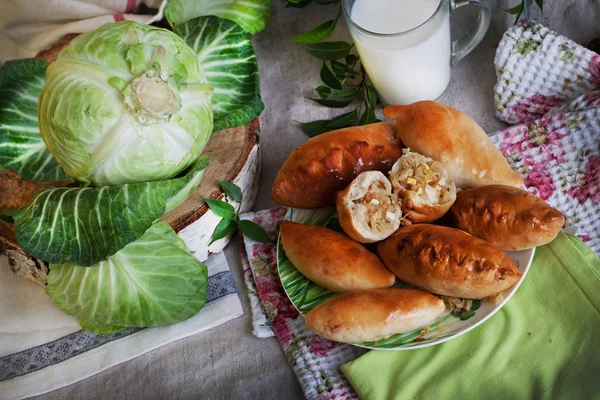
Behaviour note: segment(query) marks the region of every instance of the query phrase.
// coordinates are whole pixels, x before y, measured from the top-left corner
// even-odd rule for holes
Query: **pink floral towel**
[[[498,48],[495,61],[498,75],[495,100],[498,117],[508,122],[523,123],[490,136],[508,160],[514,170],[522,176],[529,191],[537,195],[564,213],[566,217],[566,225],[584,241],[596,254],[600,254],[600,90],[600,56],[595,53],[536,23],[526,23],[512,28],[506,32]]]
[[[352,346],[326,340],[314,334],[306,329],[304,319],[293,306],[284,291],[277,272],[276,254],[277,244],[253,242],[244,236],[244,243],[257,291],[271,325],[308,399],[332,399],[349,400],[358,398],[350,384],[339,370],[341,365],[354,359],[365,352],[365,350]],[[272,239],[277,240],[279,232],[279,226],[287,210],[283,207],[245,214],[240,218],[251,220],[260,225],[268,232]]]
[[[512,27],[505,33],[496,52],[495,65],[498,79],[495,88],[496,115],[502,120],[513,124],[529,122],[542,117],[552,109],[576,98],[581,95],[600,88],[600,56],[594,52],[551,30],[537,23],[529,22]]]

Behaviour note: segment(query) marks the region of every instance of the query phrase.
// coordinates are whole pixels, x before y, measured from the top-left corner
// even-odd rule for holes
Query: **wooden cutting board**
[[[260,162],[258,144],[260,121],[256,119],[244,126],[228,128],[212,134],[202,153],[210,158],[210,163],[203,176],[201,183],[194,193],[180,206],[160,218],[169,223],[185,242],[192,253],[201,261],[205,261],[211,253],[221,252],[231,239],[231,235],[209,245],[213,231],[221,219],[208,208],[202,197],[227,201],[243,212],[249,211],[253,205],[257,194],[260,171]],[[17,245],[12,227],[0,220],[0,253],[8,254],[10,267],[15,273],[39,284],[45,285],[48,266],[45,262],[27,255]],[[216,180],[233,182],[242,189],[243,198],[241,206],[228,199],[217,184]],[[67,36],[50,49],[39,53],[38,57],[44,58],[50,63],[55,61],[58,54],[77,34]]]

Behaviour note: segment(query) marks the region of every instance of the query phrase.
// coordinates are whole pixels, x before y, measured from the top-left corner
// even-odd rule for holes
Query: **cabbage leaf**
[[[196,18],[176,27],[174,32],[181,36],[192,49],[197,53],[199,63],[208,82],[214,89],[212,101],[214,120],[214,132],[228,127],[245,125],[260,115],[264,108],[260,95],[260,86],[257,60],[250,39],[237,23],[211,16]]]
[[[13,215],[18,243],[24,251],[33,256],[51,263],[61,263],[68,262],[83,266],[89,266],[104,260],[118,251],[128,244],[140,238],[156,219],[181,204],[199,184],[204,170],[208,164],[208,157],[201,157],[185,176],[163,181],[140,183],[98,188],[65,187],[43,189],[37,192],[32,200]]]
[[[211,15],[230,20],[241,26],[244,31],[251,34],[255,34],[263,30],[271,13],[271,0],[169,0],[164,11],[165,17],[172,27],[176,27],[196,17]]]
[[[70,263],[58,264],[51,264],[46,292],[60,309],[67,314],[79,318],[82,328],[101,333],[108,333],[128,327],[148,327],[172,324],[186,319],[194,315],[204,306],[206,299],[208,271],[206,266],[200,262],[190,253],[182,239],[165,222],[157,221],[137,240],[129,244],[106,260],[96,264],[91,268],[85,268]]]
[[[41,136],[38,126],[37,103],[45,78],[47,63],[44,59],[20,59],[6,62],[0,70],[0,169],[11,169],[17,171],[23,179],[39,182],[48,182],[68,179],[68,175],[57,163],[47,149]]]

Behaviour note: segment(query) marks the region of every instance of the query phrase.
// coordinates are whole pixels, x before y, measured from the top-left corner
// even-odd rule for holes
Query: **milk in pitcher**
[[[441,0],[356,0],[352,6],[350,13],[352,20],[366,31],[381,35],[374,35],[351,29],[355,45],[366,71],[386,104],[406,104],[425,99],[435,99],[442,95],[450,82],[451,54],[449,11],[442,12],[431,18],[441,4]],[[442,22],[433,19],[443,18]]]

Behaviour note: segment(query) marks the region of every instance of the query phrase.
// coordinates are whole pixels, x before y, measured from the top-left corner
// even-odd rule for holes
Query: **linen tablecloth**
[[[200,397],[215,399],[282,399],[299,400],[305,397],[277,339],[257,339],[252,333],[249,304],[246,296],[241,296],[246,315],[211,330],[160,348],[72,385],[36,398],[46,400],[73,399],[124,398],[133,400],[154,398],[196,399]],[[320,62],[307,54],[302,47],[287,40],[335,16],[335,8],[313,4],[305,9],[285,8],[285,2],[274,1],[273,14],[264,32],[252,38],[259,63],[262,97],[266,107],[262,115],[261,150],[262,168],[259,192],[255,208],[263,209],[275,206],[270,199],[270,190],[274,177],[288,154],[307,139],[294,121],[306,121],[330,117],[339,112],[320,107],[304,97],[312,96],[310,89],[319,85]],[[512,25],[514,17],[502,11],[515,5],[515,1],[492,0],[492,21],[488,33],[481,44],[468,56],[453,68],[448,100],[448,104],[461,109],[474,118],[488,132],[496,131],[507,125],[495,117],[492,91],[497,79],[493,66],[496,47],[503,33]],[[586,43],[600,35],[600,4],[575,0],[548,3],[543,18],[538,12],[533,15],[546,25],[579,43]],[[238,288],[244,287],[238,241],[234,240],[225,251]],[[331,40],[350,40],[350,35],[342,23]],[[452,18],[454,27],[471,17],[462,12]]]

